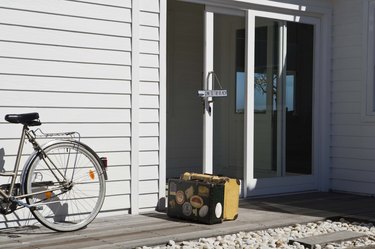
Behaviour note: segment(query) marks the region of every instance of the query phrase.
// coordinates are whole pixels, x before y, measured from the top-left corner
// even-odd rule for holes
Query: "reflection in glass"
[[[277,159],[278,127],[277,124],[278,119],[277,112],[277,94],[279,90],[278,64],[279,62],[279,22],[274,20],[263,18],[256,18],[255,39],[255,62],[254,85],[254,178],[276,177],[278,172],[277,169],[280,165]]]
[[[313,53],[314,29],[313,25],[289,22],[285,22],[264,18],[257,17],[255,25],[254,86],[254,178],[262,178],[291,175],[312,174],[312,131]],[[244,70],[245,54],[244,30],[237,30],[236,70],[236,113],[243,113],[245,100],[245,74]],[[280,53],[280,48],[285,40],[287,41],[286,48],[286,62],[281,66]],[[286,37],[282,37],[281,26],[287,31]]]

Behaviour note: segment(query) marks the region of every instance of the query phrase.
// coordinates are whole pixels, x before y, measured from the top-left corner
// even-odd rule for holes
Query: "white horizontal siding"
[[[140,51],[139,60],[140,71],[139,100],[140,113],[139,120],[140,121],[139,132],[140,137],[139,142],[139,162],[140,166],[139,171],[139,177],[141,180],[139,184],[140,189],[139,208],[141,209],[153,207],[157,204],[159,187],[159,141],[159,114],[160,99],[159,95],[160,83],[160,73],[159,69],[160,51],[159,45],[160,35],[160,30],[159,11],[160,7],[159,0],[140,0],[140,11],[139,15],[140,21],[140,29],[139,36],[140,40],[139,47]]]
[[[141,82],[140,84],[140,88],[139,90],[141,94],[153,94],[158,95],[160,93],[159,82]]]
[[[53,123],[57,124],[64,123],[69,123],[73,124],[82,123],[119,123],[130,122],[131,118],[130,113],[130,109],[117,109],[109,108],[98,110],[94,109],[74,108],[56,108],[47,107],[43,108],[38,108],[42,123]],[[35,111],[35,108],[31,107],[0,107],[0,113],[4,114],[9,113],[22,113],[31,112]],[[0,122],[3,123],[5,122],[1,117]]]
[[[89,138],[124,137],[131,137],[131,132],[130,130],[131,126],[130,122],[126,123],[87,123],[76,123],[72,124],[66,123],[47,123],[43,122],[43,131],[46,133],[54,133],[60,131],[75,131],[79,133],[84,138]],[[15,125],[8,123],[0,123],[0,129],[9,131],[3,135],[0,139],[18,139],[20,135],[20,130],[14,129]],[[21,126],[17,127],[21,129]]]
[[[154,54],[141,54],[140,57],[140,66],[145,67],[159,67],[159,56]]]
[[[143,53],[154,54],[158,54],[159,52],[159,42],[155,41],[145,40],[141,40],[139,41],[140,47],[140,52]]]
[[[158,194],[156,193],[150,194],[140,194],[139,199],[139,204],[141,209],[152,208],[154,208],[156,203],[158,202],[159,198]]]
[[[363,52],[364,36],[363,31],[364,1],[354,1],[345,0],[341,1],[335,1],[334,7],[333,30],[332,100],[331,145],[331,156],[332,160],[331,177],[331,188],[334,190],[370,194],[374,194],[375,184],[375,155],[375,123],[363,122],[361,118],[362,102],[364,97],[362,91],[364,82],[363,73],[363,66],[364,56]]]
[[[6,9],[1,9],[0,23],[4,25],[21,26],[31,28],[38,28],[55,30],[65,32],[75,32],[88,33],[112,36],[127,37],[131,37],[131,24],[124,22],[117,22],[104,20],[90,19],[80,17],[56,15],[52,13],[47,13],[23,11],[18,9]],[[128,13],[124,13],[125,16]],[[26,24],[24,20],[27,20]],[[130,10],[128,14],[130,14]]]
[[[130,9],[131,11],[131,0],[108,0],[102,1],[98,0],[96,1],[92,0],[80,1],[60,1],[48,2],[47,4],[45,0],[34,0],[31,2],[27,0],[19,0],[15,1],[9,0],[3,0],[1,4],[1,8],[12,8],[25,10],[29,11],[44,12],[59,14],[64,15],[72,15],[80,17],[84,17],[102,19],[118,21],[123,21],[123,22],[131,20]],[[91,3],[93,4],[86,4]]]
[[[75,78],[47,77],[30,76],[14,75],[0,75],[0,89],[14,90],[23,91],[56,92],[84,93],[121,94],[131,94],[130,80],[93,79]]]
[[[39,112],[43,131],[48,132],[75,131],[80,133],[82,141],[94,149],[98,155],[108,157],[108,176],[106,198],[102,211],[106,212],[123,210],[127,212],[130,208],[131,158],[131,127],[132,123],[131,106],[132,29],[131,0],[121,0],[48,1],[44,0],[28,1],[24,0],[16,1],[4,0],[0,4],[0,116],[11,113]],[[9,124],[0,119],[0,136],[1,146],[4,150],[5,170],[11,170],[14,165],[21,125]],[[151,29],[145,26],[143,30],[150,39],[159,39],[154,28]],[[144,150],[155,149],[155,136],[153,140],[145,139],[143,146]],[[20,164],[26,161],[28,152],[33,150],[27,144]],[[30,217],[29,213],[17,212],[19,218]],[[9,226],[1,217],[0,227]],[[155,58],[148,57],[155,66]],[[153,89],[150,84],[143,89]],[[0,179],[1,184],[9,179]]]
[[[159,26],[159,13],[155,13],[142,11],[140,13],[140,24],[146,26],[160,27]]]
[[[140,122],[143,123],[154,123],[159,122],[159,110],[155,109],[140,109],[139,114],[140,112]]]
[[[57,46],[47,46],[36,44],[17,43],[7,42],[0,42],[0,53],[2,57],[16,58],[21,59],[34,59],[51,61],[70,62],[85,63],[117,65],[131,65],[131,57],[130,52],[126,51],[122,52],[109,50],[104,50],[90,49],[82,50],[82,48],[77,48]]]
[[[90,3],[94,4],[105,5],[116,7],[122,7],[131,8],[131,4],[132,0],[84,0],[80,2],[83,2]]]
[[[119,80],[126,80],[131,79],[130,66],[107,65],[103,65],[84,63],[71,63],[55,61],[51,61],[31,59],[20,59],[0,58],[0,64],[2,69],[1,74],[6,75],[25,75],[36,76],[78,78],[108,79]],[[147,77],[156,77],[152,72],[147,72]]]
[[[139,137],[158,137],[159,135],[159,124],[155,122],[156,123],[141,123],[139,127],[140,131],[139,135],[141,136]]]
[[[158,190],[158,184],[159,184],[158,180],[141,180],[139,184],[139,192],[141,195],[144,194],[148,194],[150,193],[150,189]],[[150,207],[149,205],[148,207]]]
[[[159,155],[158,151],[141,151],[140,153],[139,151],[140,158],[139,162],[140,166],[158,165],[159,163]]]
[[[129,37],[106,36],[98,34],[91,34],[75,32],[64,32],[59,30],[35,28],[19,26],[3,25],[0,24],[0,28],[1,40],[12,42],[29,43],[33,43],[51,46],[67,46],[85,48],[93,48],[107,50],[114,50],[131,51],[131,38]]]
[[[159,166],[157,165],[151,165],[149,166],[144,166],[140,167],[139,171],[140,175],[140,180],[151,180],[158,179],[159,177]]]
[[[159,0],[140,0],[140,10],[143,11],[159,13],[159,8],[160,8],[159,4]]]
[[[66,93],[46,92],[34,92],[12,91],[8,91],[4,90],[0,92],[1,105],[0,103],[0,107],[6,107],[13,106],[11,107],[25,106],[38,108],[39,107],[45,107],[78,108],[130,108],[130,95],[117,95],[93,93],[86,94],[80,93],[69,94],[69,99],[66,99],[67,96]]]

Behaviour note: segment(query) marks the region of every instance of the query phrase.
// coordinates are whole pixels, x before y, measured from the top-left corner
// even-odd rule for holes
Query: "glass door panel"
[[[244,109],[244,97],[245,75],[244,71],[245,49],[245,18],[242,16],[235,16],[215,13],[214,18],[214,71],[221,83],[221,86],[228,91],[228,96],[223,98],[214,98],[214,112],[213,139],[214,143],[213,150],[213,173],[219,175],[223,175],[239,179],[243,179],[244,165],[244,117],[243,113]],[[214,87],[220,88],[217,81]],[[239,59],[238,55],[241,55]]]
[[[280,25],[278,21],[257,17],[255,24],[255,39],[254,94],[254,178],[264,178],[277,176],[281,166],[280,161],[277,156],[278,142],[278,105],[279,81],[278,77],[279,67],[279,46],[280,48],[279,29]]]
[[[312,174],[312,119],[313,77],[314,29],[313,25],[283,21],[260,17],[255,17],[254,88],[254,178],[258,179],[291,175]]]
[[[314,26],[308,24],[287,22],[287,47],[286,62],[285,113],[285,121],[286,125],[285,138],[285,167],[286,175],[305,174],[312,174],[312,116],[313,80]]]

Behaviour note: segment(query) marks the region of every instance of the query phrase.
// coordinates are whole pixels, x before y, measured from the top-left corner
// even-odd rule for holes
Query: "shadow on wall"
[[[4,148],[1,148],[0,151],[0,172],[4,172],[5,170],[4,166],[5,164],[4,155],[5,157],[5,152]]]

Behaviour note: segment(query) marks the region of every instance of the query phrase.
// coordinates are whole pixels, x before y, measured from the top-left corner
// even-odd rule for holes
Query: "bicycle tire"
[[[94,151],[87,146],[79,142],[71,141],[58,141],[43,148],[46,158],[41,151],[31,161],[26,173],[25,188],[26,194],[33,194],[32,196],[26,198],[29,205],[34,206],[34,208],[30,209],[34,217],[43,225],[53,230],[63,232],[79,230],[85,227],[92,222],[99,212],[103,204],[105,196],[105,181],[100,160]],[[62,183],[57,181],[55,175],[59,175],[58,171],[57,167],[67,180],[63,189],[50,191],[47,190],[57,186],[62,186]],[[52,170],[48,169],[47,160],[52,161],[54,166],[49,163]],[[48,191],[41,194],[35,194],[42,191]]]

